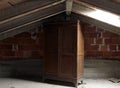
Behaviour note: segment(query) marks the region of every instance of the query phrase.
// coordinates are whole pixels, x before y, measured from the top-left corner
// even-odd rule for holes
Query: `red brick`
[[[44,48],[44,34],[45,33],[41,32],[37,34],[37,39],[35,40],[31,39],[31,34],[26,32],[19,34],[13,37],[8,38],[0,41],[0,57],[1,57],[5,59],[15,57],[19,57],[23,56],[21,57],[26,56],[26,57],[39,56],[39,57],[42,56],[43,58],[44,54],[44,50],[43,52]],[[18,44],[18,51],[12,51],[12,45],[14,44]]]
[[[81,21],[81,24],[84,26],[89,25],[91,25],[85,22]]]
[[[37,42],[34,40],[29,38],[29,39],[26,38],[22,39],[24,38],[21,38],[17,39],[17,44],[20,44],[18,45],[23,44],[21,45],[30,44],[35,44]]]
[[[16,51],[15,54],[15,56],[20,57],[24,56],[23,55],[23,51]]]
[[[112,51],[111,56],[115,57],[120,56],[120,52],[113,52]]]
[[[103,53],[102,52],[94,51],[86,51],[85,54],[86,57],[102,57],[103,55]]]
[[[30,53],[33,51],[23,51],[23,57],[31,57],[32,54]]]
[[[90,24],[83,22],[82,23],[81,21],[81,26],[84,30],[86,28],[84,27]]]
[[[43,57],[44,55],[43,54],[43,50],[39,50],[37,51],[32,51],[32,57]]]
[[[103,57],[106,58],[110,58],[112,56],[111,52],[105,51],[103,51]]]
[[[105,30],[100,28],[97,28],[97,32],[105,32]]]
[[[43,38],[40,38],[36,40],[35,43],[37,44],[44,45],[45,41]]]
[[[86,38],[97,38],[101,37],[101,33],[85,33],[84,36]]]
[[[1,39],[0,42],[1,45],[3,43]]]
[[[14,56],[15,53],[12,51],[6,50],[5,49],[3,53],[2,51],[2,56]]]
[[[17,43],[16,42],[16,38],[12,38],[14,37],[10,38],[9,38],[2,40],[2,43],[9,44]]]
[[[117,46],[115,45],[110,45],[110,50],[114,50],[115,51]]]
[[[120,44],[120,39],[111,39],[111,43],[114,44]]]
[[[0,44],[0,49],[3,50],[12,50],[12,44]]]
[[[3,59],[1,55],[0,56],[0,60]]]
[[[101,45],[101,51],[106,52],[108,47],[107,45],[103,45],[102,47]]]
[[[110,37],[112,38],[115,37],[120,37],[120,35],[110,32],[106,31],[103,33],[103,37],[108,37],[106,38]]]
[[[103,42],[102,43],[103,39],[104,38],[96,38],[96,44],[102,44]]]
[[[85,50],[88,51],[98,51],[99,46],[97,45],[85,45]]]
[[[106,59],[115,60],[120,60],[120,57],[110,57]]]
[[[105,39],[105,44],[111,44],[112,42],[112,40],[110,39]]]
[[[120,52],[120,45],[118,45],[118,49]]]
[[[21,51],[22,50],[26,51],[27,49],[27,51],[32,50],[37,50],[41,47],[34,44],[27,44],[25,45],[19,45],[19,50]]]
[[[20,33],[20,34],[13,36],[16,38],[26,38],[31,37],[31,34],[27,32],[23,32],[25,33]]]
[[[85,38],[84,41],[85,44],[93,44],[94,43],[94,39],[92,38]]]
[[[38,37],[44,37],[45,36],[44,32],[39,32],[38,35]]]
[[[96,26],[91,26],[90,24],[86,24],[85,26],[84,24],[84,31],[87,32],[91,33],[92,32],[96,32]]]

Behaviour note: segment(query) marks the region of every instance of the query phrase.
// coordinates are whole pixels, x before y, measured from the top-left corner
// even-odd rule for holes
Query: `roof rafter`
[[[3,12],[3,14],[0,14],[0,40],[6,38],[17,34],[22,32],[27,31],[27,29],[23,30],[20,30],[20,28],[22,28],[26,26],[31,25],[39,21],[55,15],[58,14],[59,14],[65,11],[65,0],[44,0],[44,2],[38,1],[34,2],[30,4],[31,3],[26,3],[26,4],[15,9],[14,8],[12,12],[10,8],[7,12]],[[20,10],[20,11],[16,13],[14,12],[19,9],[20,7]],[[23,8],[23,7],[27,9],[22,9],[21,8]],[[5,13],[6,17],[4,15]],[[12,14],[13,11],[14,13]],[[33,7],[31,7],[32,5]],[[30,9],[32,8],[32,10]],[[8,12],[9,10],[9,14]],[[17,32],[14,32],[15,31]]]
[[[39,26],[39,21],[40,21],[47,18],[61,13],[67,11],[65,12],[69,15],[72,12],[76,13],[80,15],[80,19],[90,23],[95,23],[93,24],[103,27],[101,28],[105,28],[109,31],[111,31],[115,33],[120,34],[120,27],[118,27],[108,24],[97,19],[88,15],[87,12],[88,11],[93,11],[97,8],[89,4],[78,0],[34,0],[31,2],[27,2],[20,5],[17,5],[16,8],[9,8],[5,10],[1,11],[0,12],[0,40],[5,39],[5,38],[13,36],[19,33],[21,33],[27,31],[31,28],[36,28],[34,27]]]

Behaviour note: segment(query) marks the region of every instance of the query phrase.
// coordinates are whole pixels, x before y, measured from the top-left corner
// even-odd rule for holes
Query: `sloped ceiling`
[[[120,3],[120,0],[112,0],[113,2]]]
[[[0,40],[17,34],[28,30],[30,28],[34,28],[39,25],[40,21],[47,18],[66,11],[66,12],[68,15],[72,12],[79,14],[79,19],[84,21],[89,22],[107,29],[112,32],[120,34],[120,29],[119,27],[115,27],[111,25],[107,24],[96,19],[90,19],[92,18],[83,13],[86,12],[84,11],[90,10],[91,6],[90,8],[89,5],[95,7],[95,8],[97,7],[111,12],[119,15],[120,13],[120,5],[119,0],[83,0],[0,0],[0,36]]]
[[[22,3],[28,0],[0,0],[0,10],[5,9],[12,6]]]
[[[110,7],[111,9],[115,8],[119,10],[115,13],[115,11],[113,14],[112,10],[107,10],[103,7],[100,8],[99,5],[97,8],[96,5],[90,4],[88,2],[84,2],[88,0],[80,0],[82,1],[78,0],[74,0],[72,11],[75,13],[79,14],[80,15],[79,18],[85,21],[96,25],[105,29],[114,33],[120,34],[120,23],[119,14],[118,14],[120,9],[120,5],[119,4],[119,8],[115,7],[113,7],[117,5],[115,5],[111,7]],[[96,1],[98,4],[97,0],[90,0],[92,1]],[[102,0],[98,3],[103,3]],[[101,4],[100,6],[104,5],[105,4]],[[113,16],[114,13],[115,19]],[[113,1],[108,2],[110,3]],[[108,1],[110,0],[105,0]],[[95,13],[98,12],[97,14]],[[107,6],[107,3],[106,4]]]
[[[1,13],[0,16],[0,40],[15,35],[19,33],[21,33],[25,31],[27,31],[31,28],[35,28],[37,26],[41,24],[38,24],[39,22],[40,21],[47,18],[57,14],[59,14],[65,11],[65,3],[64,1],[66,0],[31,0],[22,4],[20,4],[16,6],[10,7],[4,10],[1,10],[0,13]]]

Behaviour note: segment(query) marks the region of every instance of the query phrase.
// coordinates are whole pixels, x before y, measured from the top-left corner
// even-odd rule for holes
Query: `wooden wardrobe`
[[[50,23],[45,25],[45,53],[44,68],[44,72],[43,76],[44,80],[47,79],[58,80],[62,81],[71,82],[75,84],[76,88],[77,88],[79,82],[82,81],[83,73],[84,55],[84,42],[82,33],[80,25],[80,21],[63,21],[65,22],[60,22]]]

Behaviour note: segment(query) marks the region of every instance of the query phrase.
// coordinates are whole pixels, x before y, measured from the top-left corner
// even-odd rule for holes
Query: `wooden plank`
[[[73,0],[66,0],[66,14],[69,15],[71,14],[72,10]]]
[[[31,26],[31,24],[33,24],[47,18],[63,12],[65,11],[65,4],[63,0],[58,2],[57,2],[49,4],[50,5],[43,6],[47,8],[40,9],[42,8],[37,8],[37,12],[35,8],[35,11],[31,10],[34,12],[33,13],[25,15],[22,16],[17,18],[18,19],[13,19],[9,21],[4,22],[0,24],[0,34],[1,38],[0,39],[4,39],[6,38],[22,32],[27,31],[27,29],[25,30],[21,30],[25,28],[22,27],[25,27],[29,25]]]
[[[64,2],[64,0],[30,0],[30,1],[23,3],[23,4],[12,7],[9,8],[4,10],[0,10],[0,22],[7,19],[14,17],[27,12],[34,10],[38,8],[40,8],[44,6],[52,4],[51,5],[53,4],[51,3],[60,2]]]
[[[0,10],[3,9],[4,9],[11,6],[7,1],[9,0],[0,0]]]

